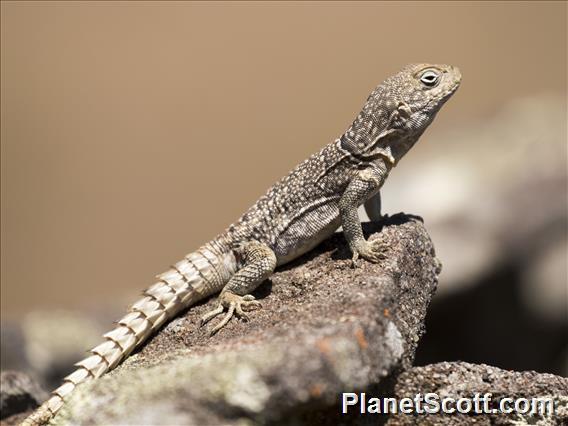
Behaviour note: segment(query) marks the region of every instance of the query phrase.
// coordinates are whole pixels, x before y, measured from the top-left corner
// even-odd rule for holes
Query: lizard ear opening
[[[405,119],[409,119],[412,113],[412,111],[408,104],[402,101],[401,100],[398,105],[397,109],[399,116]]]

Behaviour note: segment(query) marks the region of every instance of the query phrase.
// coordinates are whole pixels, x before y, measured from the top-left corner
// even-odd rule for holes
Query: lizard
[[[382,259],[387,248],[382,246],[379,240],[368,241],[364,238],[357,208],[363,204],[371,221],[380,219],[380,190],[391,170],[417,141],[461,83],[461,73],[457,68],[449,65],[411,64],[390,77],[372,91],[360,112],[342,135],[300,164],[268,190],[241,218],[212,240],[186,256],[165,272],[157,276],[157,282],[148,288],[112,331],[105,334],[103,343],[92,349],[88,357],[77,363],[77,367],[39,408],[23,421],[22,426],[35,426],[47,423],[57,413],[71,393],[80,384],[99,377],[114,368],[166,322],[188,307],[213,294],[220,293],[217,307],[201,317],[200,326],[217,317],[223,317],[210,331],[213,336],[235,316],[247,322],[249,312],[262,307],[251,293],[279,266],[299,257],[333,234],[341,225],[352,254],[352,262],[355,267],[359,258],[376,263]]]

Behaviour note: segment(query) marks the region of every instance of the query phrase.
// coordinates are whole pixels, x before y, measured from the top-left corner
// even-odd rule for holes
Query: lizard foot
[[[225,308],[227,308],[227,313],[219,323],[211,330],[210,334],[211,336],[218,332],[223,327],[224,327],[235,314],[244,321],[248,321],[249,318],[245,312],[253,310],[261,307],[261,303],[255,300],[254,296],[250,295],[240,296],[228,291],[224,291],[219,297],[219,304],[217,308],[209,312],[202,317],[200,323],[201,327],[215,317],[223,313]]]
[[[374,263],[378,263],[382,260],[386,259],[386,253],[388,249],[380,240],[375,240],[371,241],[366,241],[355,249],[353,254],[352,261],[352,267],[355,268],[357,267],[357,261],[359,256],[368,261]]]

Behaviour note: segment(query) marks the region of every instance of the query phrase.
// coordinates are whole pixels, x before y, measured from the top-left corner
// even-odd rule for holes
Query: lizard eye
[[[429,87],[433,87],[437,85],[439,81],[440,77],[439,73],[433,70],[426,70],[419,76],[420,80],[425,86]]]

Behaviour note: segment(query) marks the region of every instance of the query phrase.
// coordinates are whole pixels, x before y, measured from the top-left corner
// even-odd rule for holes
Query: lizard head
[[[461,72],[455,67],[447,65],[411,64],[402,69],[399,73],[389,78],[380,86],[375,91],[382,102],[377,103],[378,108],[382,108],[391,121],[386,124],[388,128],[393,128],[420,135],[432,121],[439,110],[458,88],[461,81]]]
[[[380,147],[387,149],[386,156],[391,164],[395,164],[410,148],[433,120],[438,111],[459,87],[461,80],[461,73],[457,68],[449,65],[412,64],[405,67],[398,73],[388,78],[371,93],[361,112],[356,118],[350,127],[342,137],[342,146],[351,151],[367,151]]]

